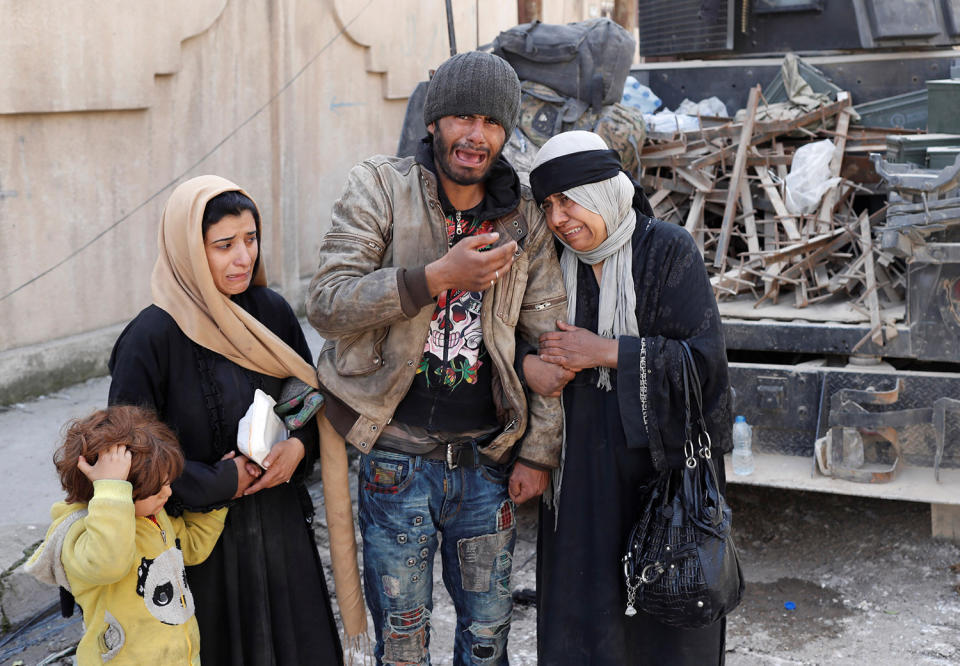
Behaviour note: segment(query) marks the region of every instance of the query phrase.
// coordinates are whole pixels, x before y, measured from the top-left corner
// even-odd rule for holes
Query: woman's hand
[[[542,334],[539,339],[540,349],[540,358],[544,361],[558,365],[575,372],[588,368],[599,367],[617,368],[618,340],[602,337],[588,330],[574,326],[558,320],[557,325],[560,330]]]
[[[127,480],[131,465],[132,455],[124,445],[115,445],[101,452],[98,456],[96,463],[91,466],[82,454],[78,457],[77,468],[92,482],[99,480]]]
[[[236,492],[232,498],[237,499],[244,495],[245,491],[251,486],[262,473],[262,469],[255,463],[247,457],[234,451],[230,451],[221,458],[221,460],[233,460],[236,466],[238,483]]]
[[[263,461],[265,471],[258,481],[245,490],[244,495],[249,495],[257,492],[262,489],[272,487],[289,481],[300,462],[304,458],[305,452],[304,446],[298,438],[293,437],[273,445],[270,452]]]
[[[564,386],[573,379],[576,373],[564,367],[543,360],[538,356],[529,354],[524,357],[522,364],[525,380],[530,389],[540,395],[547,397],[561,397]]]

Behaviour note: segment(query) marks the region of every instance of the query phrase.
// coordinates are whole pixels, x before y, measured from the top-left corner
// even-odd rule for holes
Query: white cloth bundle
[[[238,423],[237,443],[239,451],[262,466],[263,461],[270,451],[273,445],[288,438],[288,432],[282,420],[274,412],[276,401],[260,389],[256,389],[253,401],[247,411]]]

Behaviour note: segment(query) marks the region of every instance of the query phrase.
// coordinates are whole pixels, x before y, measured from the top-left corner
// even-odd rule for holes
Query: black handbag
[[[686,423],[684,444],[685,466],[682,470],[668,470],[664,461],[658,464],[659,478],[651,487],[641,516],[630,532],[623,561],[627,598],[626,615],[633,616],[639,609],[665,624],[687,628],[703,627],[720,619],[736,607],[742,599],[744,583],[738,555],[731,532],[732,513],[722,494],[703,417],[699,375],[689,346],[682,342],[682,367]],[[665,461],[661,443],[650,443],[661,448],[654,460]]]

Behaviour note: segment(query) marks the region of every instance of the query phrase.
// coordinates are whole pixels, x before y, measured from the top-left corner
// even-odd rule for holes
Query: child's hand
[[[124,445],[116,445],[101,452],[95,464],[91,466],[81,454],[78,459],[78,469],[92,482],[99,480],[127,480],[131,464],[132,455]]]

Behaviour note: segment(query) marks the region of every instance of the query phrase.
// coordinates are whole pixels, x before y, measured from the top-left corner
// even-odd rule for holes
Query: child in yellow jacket
[[[186,580],[184,565],[196,565],[207,559],[222,531],[227,509],[203,513],[186,512],[180,517],[169,517],[163,507],[171,493],[170,484],[182,471],[183,457],[175,434],[149,410],[130,406],[113,406],[72,423],[54,459],[67,498],[51,508],[52,523],[43,542],[28,562],[26,569],[43,582],[60,585],[72,593],[83,611],[85,631],[77,649],[78,665],[200,664],[198,626],[195,618],[193,598]]]

